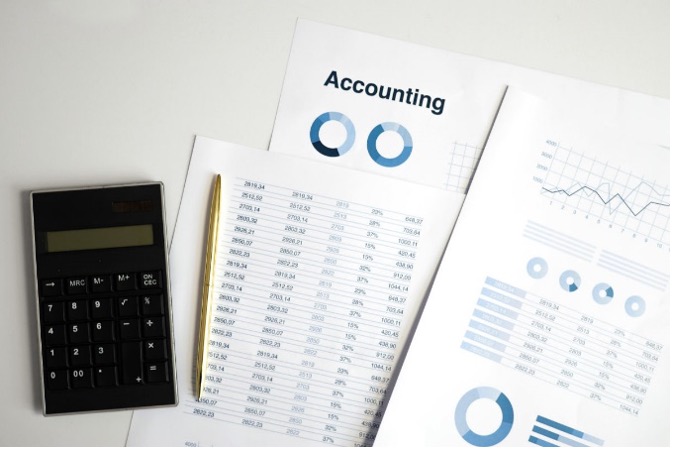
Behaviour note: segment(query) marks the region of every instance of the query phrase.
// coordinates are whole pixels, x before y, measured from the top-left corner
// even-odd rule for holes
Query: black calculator
[[[96,410],[108,410],[177,404],[177,397],[167,253],[163,206],[163,185],[156,182],[149,183],[31,192],[37,307],[45,415]]]

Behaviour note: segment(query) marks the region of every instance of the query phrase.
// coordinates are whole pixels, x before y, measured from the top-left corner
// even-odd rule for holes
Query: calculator
[[[85,411],[122,409],[177,404],[177,397],[168,267],[163,205],[163,184],[148,183],[55,190],[35,191],[31,193],[36,294],[44,415]]]

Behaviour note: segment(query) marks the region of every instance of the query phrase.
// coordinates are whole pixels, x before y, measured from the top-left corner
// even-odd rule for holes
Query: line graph
[[[659,193],[650,185],[642,181],[627,194],[625,198],[621,194],[617,193],[610,196],[610,183],[605,183],[595,189],[585,185],[575,184],[578,188],[573,186],[568,189],[551,189],[543,186],[542,189],[552,194],[563,193],[569,197],[576,195],[581,192],[585,194],[592,193],[596,195],[609,209],[610,214],[614,213],[621,205],[625,206],[633,216],[638,216],[644,211],[652,205],[668,207],[669,203],[657,201],[649,201],[643,206],[636,211],[634,206],[629,200],[633,197],[637,197],[642,193],[640,189],[644,186],[658,198],[663,199],[666,194]],[[618,207],[611,207],[614,200],[618,200]],[[603,196],[601,192],[603,187],[606,187],[607,194]]]
[[[594,218],[620,230],[632,232],[634,237],[638,236],[665,245],[669,245],[669,223],[670,191],[668,185],[663,185],[652,179],[629,168],[623,168],[608,161],[600,160],[569,148],[565,148],[553,141],[547,141],[546,148],[541,154],[541,160],[536,166],[541,176],[535,176],[535,180],[541,184],[540,194],[550,199],[552,205],[557,205],[574,213],[582,213],[587,218]]]

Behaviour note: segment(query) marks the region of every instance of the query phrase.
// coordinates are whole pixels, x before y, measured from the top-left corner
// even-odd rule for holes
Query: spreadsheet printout
[[[175,409],[135,411],[127,445],[213,446],[372,445],[383,413],[384,403],[402,352],[461,205],[463,196],[434,188],[198,137],[195,143],[170,254],[180,403]],[[195,400],[194,370],[202,268],[210,189],[217,172],[223,176],[222,204],[216,267],[215,300],[210,321],[207,371],[203,398]]]

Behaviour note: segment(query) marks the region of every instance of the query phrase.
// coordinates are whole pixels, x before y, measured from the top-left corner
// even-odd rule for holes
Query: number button
[[[50,348],[46,350],[45,357],[45,367],[50,368],[67,367],[67,356],[65,347],[59,347],[57,348]]]
[[[92,372],[92,368],[85,368],[79,369],[72,369],[68,371],[70,375],[70,380],[72,388],[78,389],[85,388],[91,388],[93,385]]]
[[[64,315],[65,311],[64,303],[60,302],[51,302],[43,304],[43,318],[45,323],[53,323],[62,322],[66,319]]]
[[[91,306],[90,306],[92,318],[97,319],[101,319],[110,318],[113,316],[112,309],[112,300],[109,298],[91,299]]]
[[[114,340],[114,323],[111,321],[102,321],[93,323],[93,342],[110,342]]]
[[[65,325],[53,325],[45,328],[45,335],[44,333],[45,344],[48,346],[61,345],[65,345],[66,340]]]
[[[87,302],[82,300],[77,301],[70,301],[66,302],[68,315],[69,320],[73,321],[86,320],[87,318]]]
[[[77,347],[71,347],[69,356],[70,364],[71,366],[82,367],[91,366],[91,354],[89,346],[79,346]]]
[[[68,389],[68,378],[66,370],[53,370],[47,372],[46,378],[46,382],[47,388],[53,390],[57,390]]]
[[[81,323],[77,324],[73,324],[68,326],[68,333],[69,341],[74,344],[80,344],[89,342],[89,325],[86,323]]]
[[[115,349],[114,344],[103,344],[101,345],[95,346],[94,356],[94,360],[96,365],[106,365],[115,364]]]

